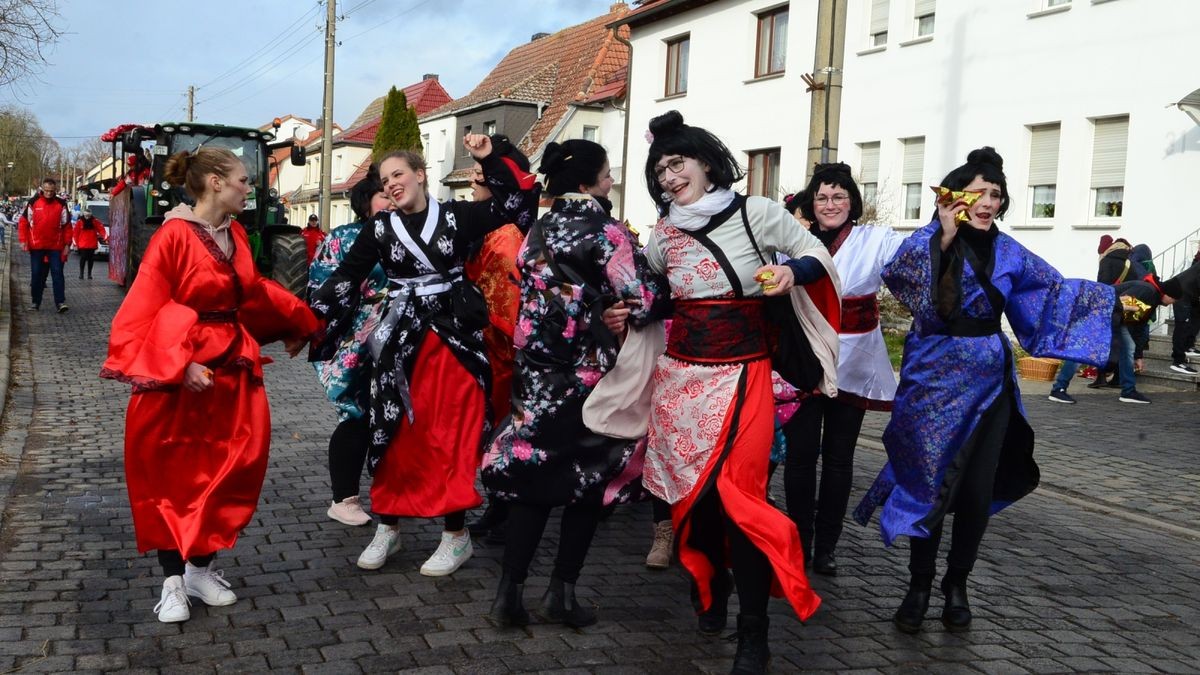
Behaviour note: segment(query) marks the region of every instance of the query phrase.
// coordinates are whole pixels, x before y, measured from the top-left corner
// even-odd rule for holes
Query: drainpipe
[[[614,104],[614,108],[621,110],[625,113],[622,154],[621,173],[621,201],[618,213],[618,220],[625,221],[625,210],[629,195],[627,188],[627,178],[629,170],[628,163],[628,152],[630,140],[629,132],[630,126],[630,109],[633,56],[633,47],[630,41],[619,35],[619,27],[613,29],[615,39],[627,47],[629,56],[627,64],[627,80],[625,100],[625,108],[623,109]]]

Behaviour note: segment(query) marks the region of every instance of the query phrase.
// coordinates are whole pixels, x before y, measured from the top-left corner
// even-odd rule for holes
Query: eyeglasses
[[[656,166],[654,170],[654,177],[660,182],[663,178],[668,168],[673,174],[679,174],[685,166],[686,158],[682,157],[675,157],[667,162],[665,166]]]
[[[836,194],[831,196],[823,195],[819,195],[814,198],[814,204],[823,206],[831,202],[836,205],[844,205],[850,200],[849,195],[845,194]]]

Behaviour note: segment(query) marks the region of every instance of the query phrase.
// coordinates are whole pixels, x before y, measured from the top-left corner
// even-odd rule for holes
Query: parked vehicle
[[[305,245],[300,228],[286,223],[277,190],[269,186],[268,142],[274,139],[273,132],[222,125],[182,122],[157,124],[152,126],[131,124],[118,126],[102,135],[100,139],[112,143],[115,160],[118,150],[130,170],[122,180],[127,187],[115,186],[109,204],[110,278],[123,285],[132,282],[151,236],[163,222],[165,213],[182,202],[190,203],[183,189],[168,185],[163,176],[167,159],[177,152],[194,150],[201,146],[226,148],[242,160],[254,189],[246,200],[246,208],[237,220],[245,228],[251,243],[253,257],[262,273],[298,295],[303,293],[307,280],[307,262]]]

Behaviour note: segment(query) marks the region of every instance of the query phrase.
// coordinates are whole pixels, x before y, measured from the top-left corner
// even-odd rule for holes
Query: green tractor
[[[277,190],[269,185],[271,155],[266,144],[275,138],[272,131],[190,122],[143,125],[121,125],[102,135],[101,139],[112,143],[113,165],[127,167],[125,176],[116,180],[110,200],[110,251],[109,278],[127,287],[132,283],[151,236],[161,225],[167,212],[182,202],[191,202],[182,189],[170,186],[163,177],[167,159],[179,151],[191,151],[203,146],[227,148],[244,163],[253,189],[247,199],[245,211],[236,218],[247,232],[256,264],[263,275],[276,281],[293,293],[302,296],[307,283],[307,263],[306,246],[299,227],[287,223]]]

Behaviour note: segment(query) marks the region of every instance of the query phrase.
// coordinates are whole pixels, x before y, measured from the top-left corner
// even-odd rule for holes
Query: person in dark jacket
[[[1200,356],[1194,347],[1197,333],[1200,328],[1200,251],[1198,251],[1191,266],[1175,277],[1163,283],[1164,292],[1170,293],[1174,291],[1179,293],[1174,309],[1175,324],[1172,336],[1172,370],[1182,374],[1195,375],[1199,372],[1189,364],[1189,356]]]
[[[1104,248],[1105,238],[1101,239],[1100,261],[1098,269],[1097,282],[1113,285],[1129,280],[1140,278],[1131,267],[1130,255],[1133,247],[1126,239],[1120,238],[1111,241],[1108,246]]]

